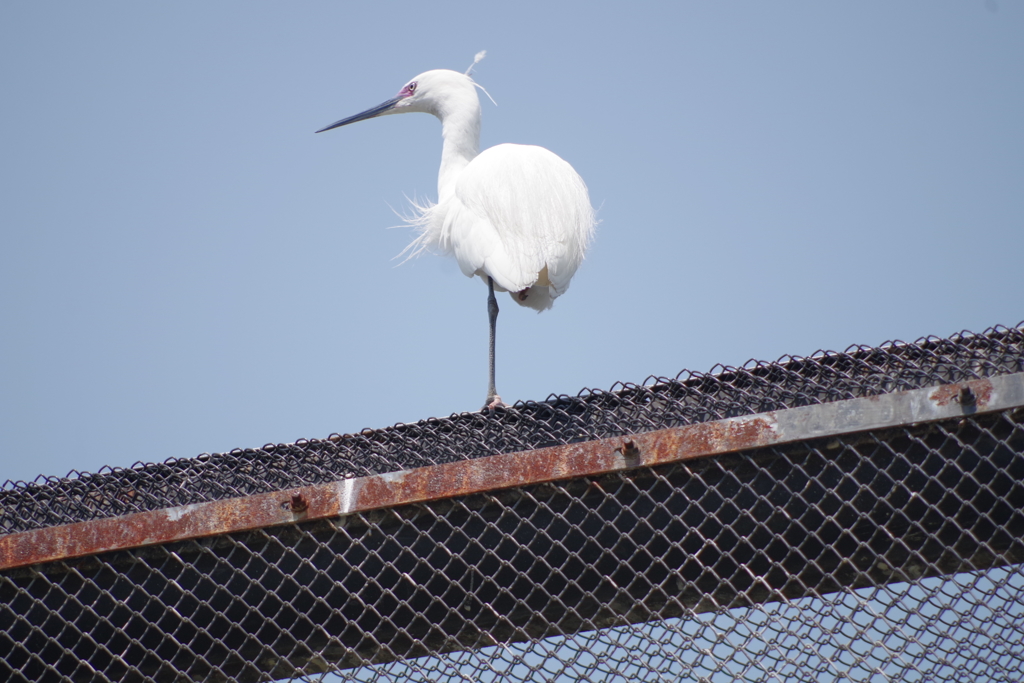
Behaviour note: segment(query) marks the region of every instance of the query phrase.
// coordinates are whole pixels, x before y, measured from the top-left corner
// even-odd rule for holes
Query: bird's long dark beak
[[[381,104],[355,115],[340,120],[315,132],[317,133],[324,132],[338,127],[379,116],[388,113],[400,101],[405,97],[398,96]]]

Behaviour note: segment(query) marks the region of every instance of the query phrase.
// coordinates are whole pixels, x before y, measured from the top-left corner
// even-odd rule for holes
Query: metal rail
[[[273,492],[40,529],[0,536],[0,570],[112,551],[329,518],[409,504],[566,479],[597,476],[637,467],[648,467],[738,451],[1005,410],[1024,406],[1024,372],[914,390],[743,416],[632,435],[462,461]]]

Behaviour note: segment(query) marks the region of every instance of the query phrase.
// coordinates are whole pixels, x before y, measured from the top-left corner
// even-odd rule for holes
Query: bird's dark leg
[[[495,381],[495,354],[496,322],[499,309],[494,293],[493,280],[488,275],[488,311],[490,332],[489,341],[489,387],[484,409],[492,409],[505,406],[496,392]]]

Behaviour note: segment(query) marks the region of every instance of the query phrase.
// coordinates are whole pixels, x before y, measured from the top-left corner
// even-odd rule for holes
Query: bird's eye
[[[416,89],[417,86],[417,82],[413,82],[408,85],[408,88],[410,92],[410,93],[414,93]]]

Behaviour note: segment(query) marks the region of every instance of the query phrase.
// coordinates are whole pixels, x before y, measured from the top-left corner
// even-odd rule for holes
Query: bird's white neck
[[[476,93],[472,91],[471,98],[459,98],[455,106],[447,107],[436,114],[442,123],[443,148],[438,180],[438,202],[442,203],[453,193],[458,176],[466,166],[479,152],[479,141],[481,121],[481,109]]]

